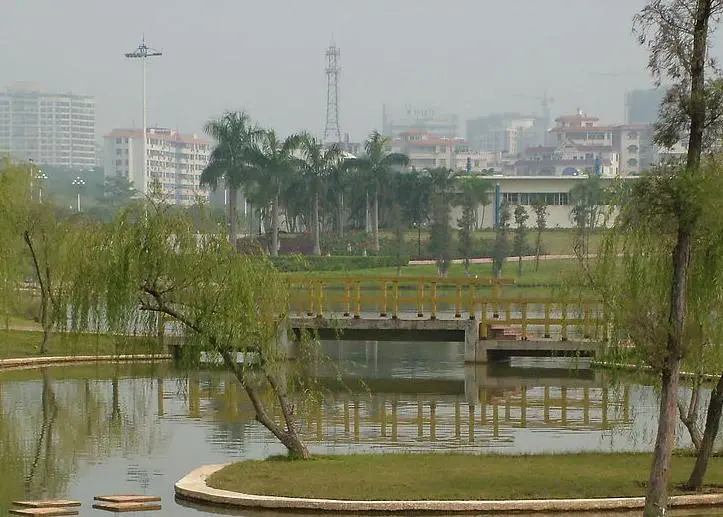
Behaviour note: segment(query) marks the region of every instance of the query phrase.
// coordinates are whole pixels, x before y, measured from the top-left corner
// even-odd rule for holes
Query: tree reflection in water
[[[39,371],[4,372],[0,380],[0,465],[4,469],[0,487],[0,515],[3,515],[12,500],[30,498],[62,497],[71,479],[84,464],[100,463],[112,456],[146,450],[150,452],[165,441],[158,427],[146,425],[151,411],[150,396],[154,386],[145,378],[123,378],[124,365],[97,366],[89,367],[61,368],[44,368]],[[151,474],[138,471],[127,474],[141,482]],[[19,377],[30,381],[20,383],[8,382]]]

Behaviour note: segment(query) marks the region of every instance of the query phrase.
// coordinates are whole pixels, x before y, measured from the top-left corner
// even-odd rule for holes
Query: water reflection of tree
[[[111,382],[88,379],[54,380],[52,369],[42,369],[40,383],[40,401],[37,396],[38,381],[4,382],[0,378],[0,463],[7,474],[0,484],[0,515],[13,499],[28,497],[62,497],[71,478],[85,459],[89,462],[99,462],[116,453],[128,454],[151,450],[163,440],[157,427],[148,425],[150,406],[148,396],[150,384],[141,379],[127,379],[128,390],[122,388],[117,368],[112,374]],[[6,390],[12,390],[12,396],[1,397]],[[109,398],[107,391],[108,383],[111,391]]]

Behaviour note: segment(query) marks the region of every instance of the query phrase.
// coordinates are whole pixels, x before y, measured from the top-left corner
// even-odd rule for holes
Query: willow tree
[[[78,261],[76,283],[61,299],[71,316],[66,323],[76,330],[92,329],[101,321],[104,331],[122,334],[132,333],[154,335],[157,331],[157,317],[162,318],[167,329],[175,329],[183,341],[184,349],[197,358],[201,351],[214,352],[234,375],[247,394],[256,412],[256,419],[264,426],[296,457],[309,458],[309,452],[295,425],[294,406],[287,391],[283,368],[285,356],[283,324],[288,303],[286,284],[269,262],[261,257],[236,253],[222,231],[197,235],[192,220],[186,215],[171,211],[167,205],[151,203],[146,215],[137,209],[130,209],[121,214],[112,225],[101,231],[89,232],[87,239],[89,253]],[[264,394],[271,390],[283,415],[281,423],[277,422],[268,407]]]
[[[634,24],[640,43],[649,50],[649,68],[659,86],[664,78],[674,83],[667,93],[661,108],[661,119],[657,126],[657,143],[671,145],[682,138],[687,138],[687,152],[684,165],[678,173],[687,177],[681,184],[690,185],[698,181],[701,161],[706,149],[706,134],[711,135],[713,129],[720,126],[721,113],[720,88],[711,87],[711,79],[720,79],[720,71],[710,53],[711,37],[723,8],[723,0],[649,0],[636,17]],[[673,218],[676,222],[674,245],[669,256],[671,267],[668,282],[668,317],[664,339],[665,346],[664,361],[660,368],[661,400],[653,462],[647,487],[644,513],[646,517],[664,516],[667,507],[669,471],[675,439],[679,377],[685,350],[686,315],[689,311],[688,284],[696,223],[699,214],[687,199],[678,198],[678,203],[673,207]]]
[[[30,172],[28,168],[17,164],[12,164],[8,159],[0,160],[0,243],[0,308],[7,327],[9,313],[17,298],[18,288],[22,279],[22,246],[21,229],[26,218],[27,209],[30,201]]]
[[[723,164],[715,158],[703,160],[694,177],[680,172],[681,165],[662,168],[640,178],[618,194],[615,206],[619,212],[611,229],[604,232],[593,277],[594,286],[601,297],[613,324],[612,341],[634,355],[633,359],[650,366],[656,372],[666,372],[671,360],[666,343],[670,331],[669,308],[672,300],[671,281],[675,266],[670,259],[676,249],[678,230],[681,220],[695,221],[691,226],[692,249],[686,281],[684,325],[681,329],[679,358],[689,362],[696,369],[721,367],[723,335],[723,293],[723,216],[718,197],[723,187]],[[716,434],[723,404],[723,380],[720,380],[711,397],[706,428],[699,440],[696,468],[688,484],[692,488],[700,488]],[[676,388],[672,402],[677,410],[678,392]],[[665,507],[667,498],[661,503]]]

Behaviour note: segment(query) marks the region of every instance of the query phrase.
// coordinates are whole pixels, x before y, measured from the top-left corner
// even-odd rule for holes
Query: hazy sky
[[[96,97],[99,138],[113,127],[141,126],[141,65],[122,56],[137,46],[144,32],[149,45],[165,53],[148,64],[149,123],[198,133],[206,120],[230,109],[246,109],[256,121],[285,133],[303,128],[320,135],[325,121],[325,50],[333,36],[341,52],[341,128],[357,140],[381,123],[382,103],[399,108],[408,103],[460,114],[462,132],[465,119],[495,111],[512,110],[540,112],[539,96],[546,90],[554,98],[553,115],[581,108],[588,113],[600,115],[604,122],[623,122],[625,90],[652,84],[645,67],[647,57],[631,33],[631,18],[645,0],[371,0],[350,2],[345,0],[122,0],[3,0],[0,18],[0,87],[26,80],[46,89],[89,93]]]

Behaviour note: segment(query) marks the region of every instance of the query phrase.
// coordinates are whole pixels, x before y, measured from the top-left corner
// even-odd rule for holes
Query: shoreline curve
[[[372,512],[459,513],[485,512],[508,513],[615,511],[625,511],[641,509],[644,505],[644,497],[633,497],[578,499],[493,500],[401,500],[397,501],[373,500],[345,500],[304,498],[248,494],[212,488],[206,484],[207,477],[229,464],[202,465],[175,483],[174,488],[177,497],[197,503],[236,508],[297,511],[304,510],[344,513]],[[692,508],[719,505],[723,504],[723,494],[683,495],[670,497],[670,506],[674,508]]]
[[[168,360],[173,358],[171,354],[113,354],[109,355],[91,355],[69,356],[42,356],[18,358],[0,359],[0,372],[10,370],[36,368],[48,366],[56,366],[98,362],[110,362],[114,361],[121,362],[147,361],[158,360]]]

